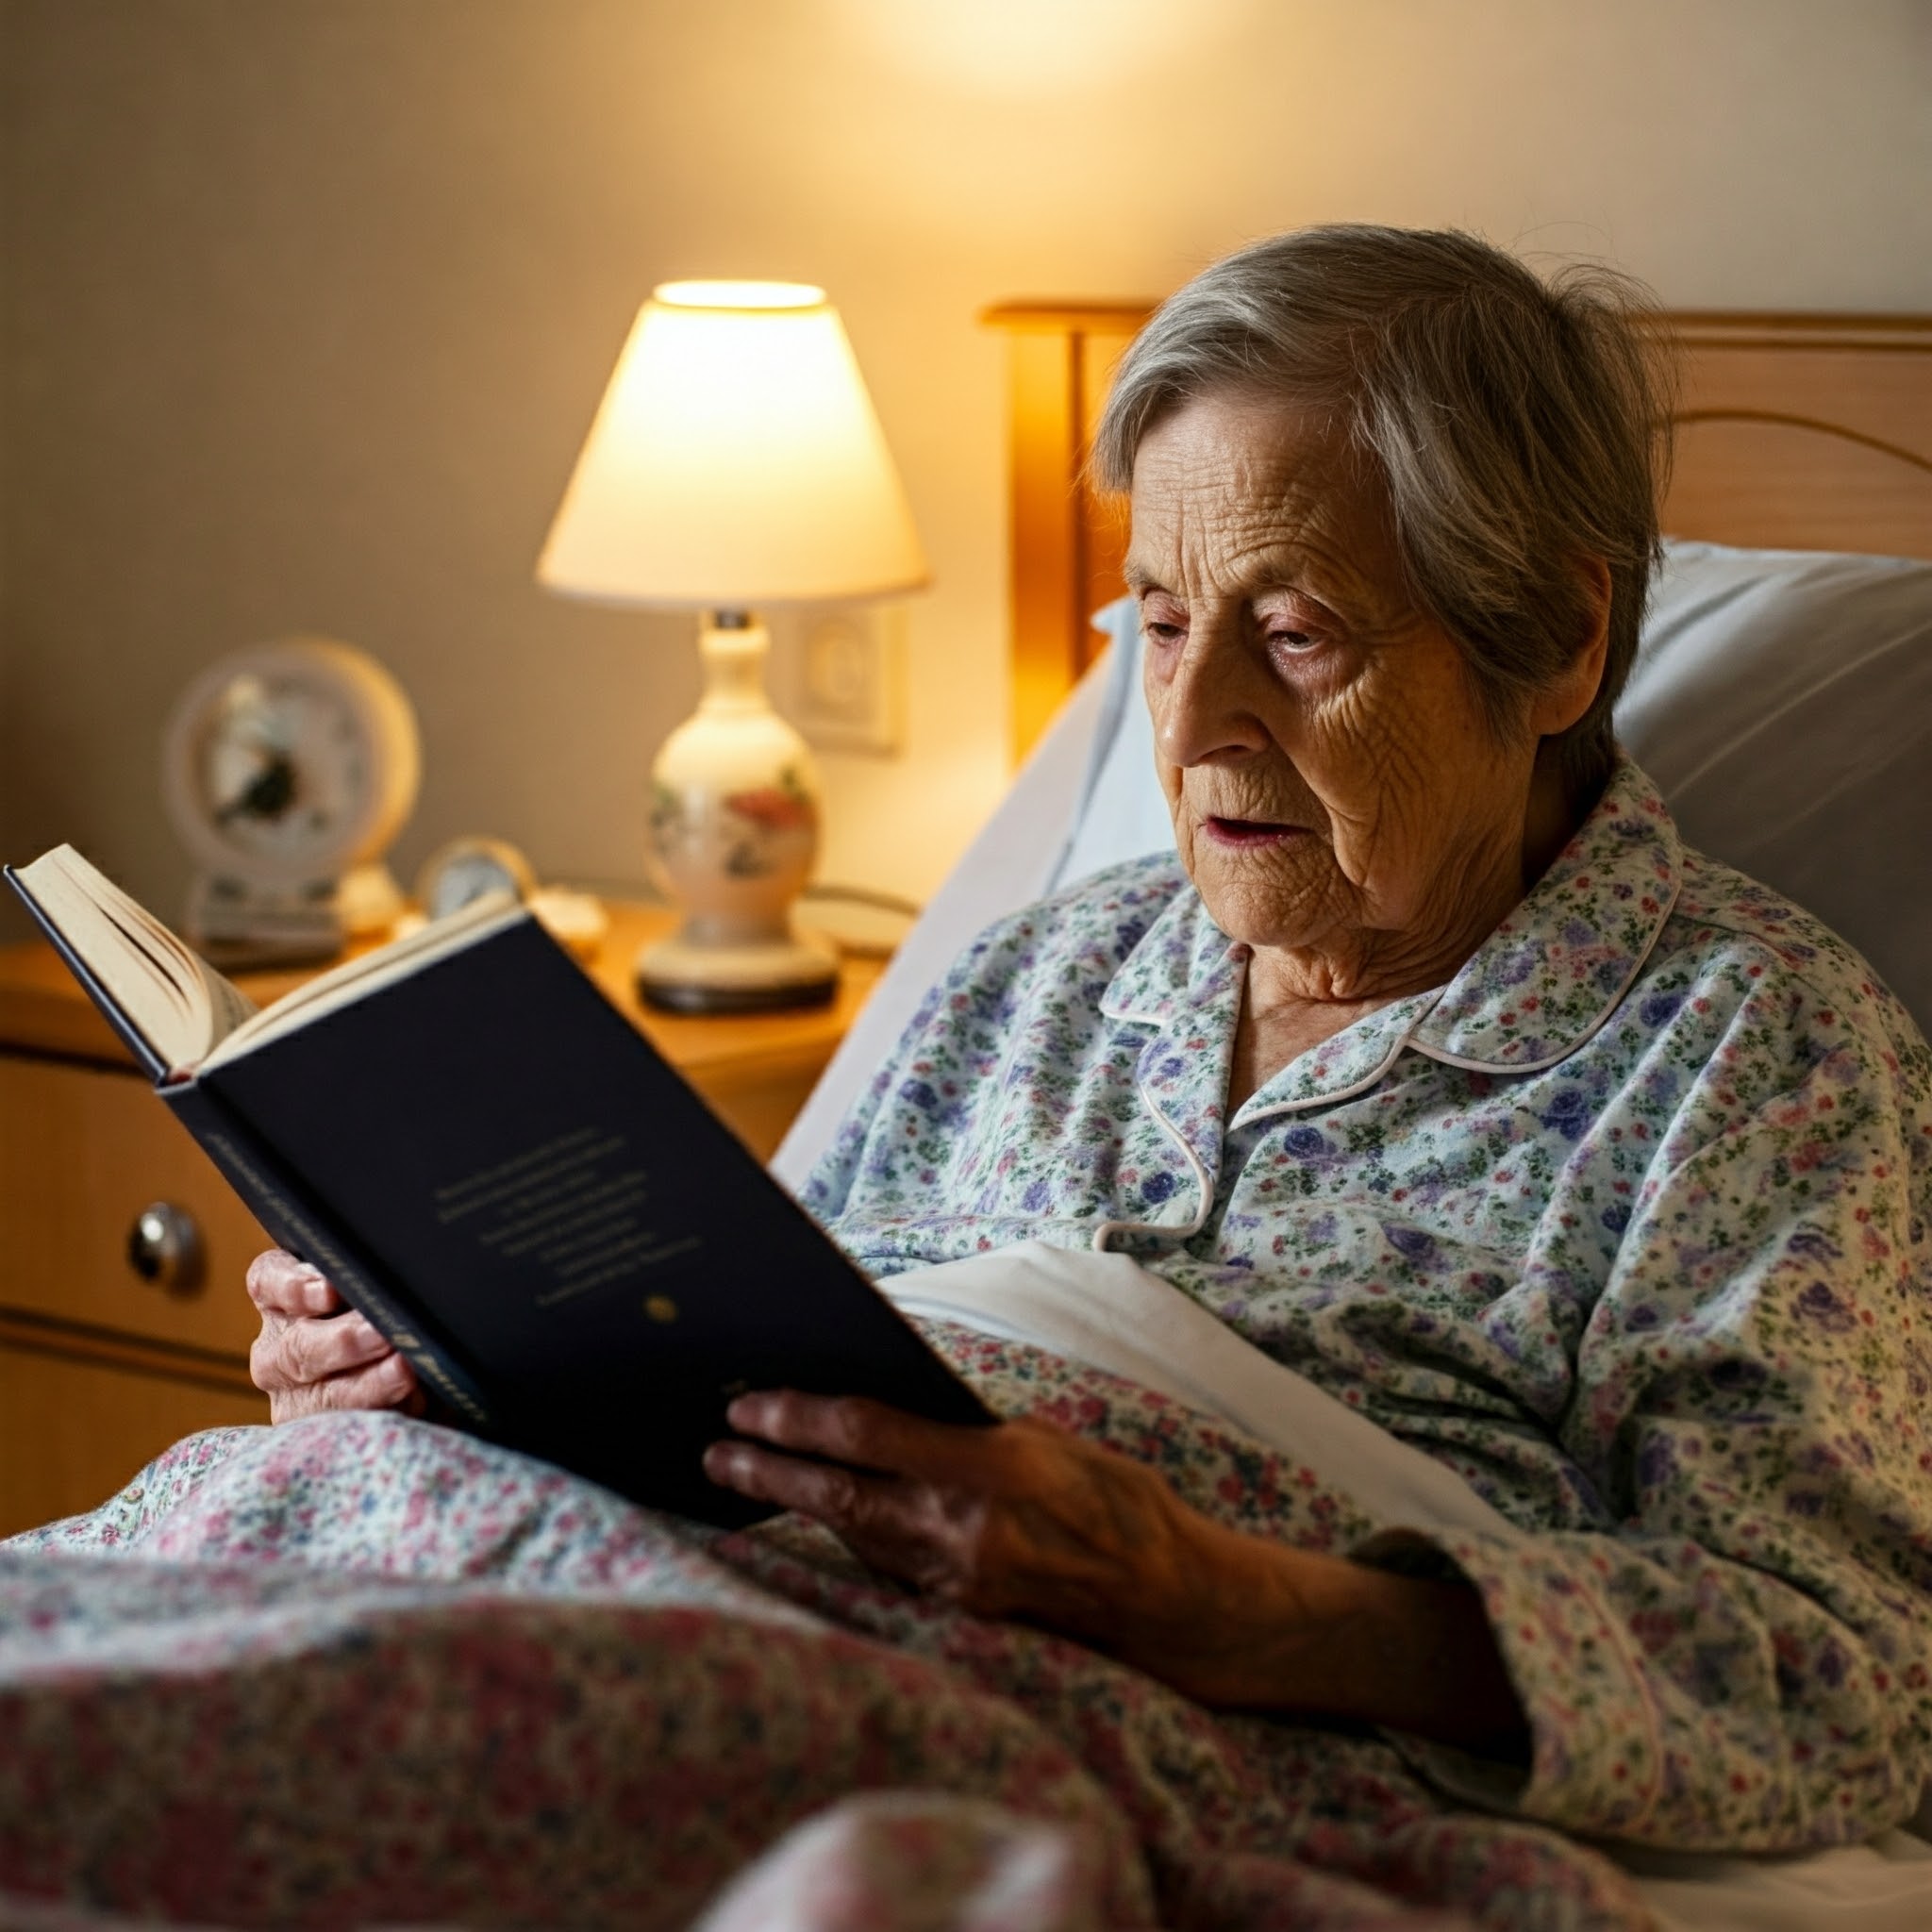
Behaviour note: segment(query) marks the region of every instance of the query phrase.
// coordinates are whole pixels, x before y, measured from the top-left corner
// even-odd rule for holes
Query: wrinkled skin
[[[1568,673],[1499,731],[1482,710],[1454,639],[1409,600],[1380,483],[1310,413],[1274,400],[1213,394],[1184,406],[1147,432],[1136,460],[1129,573],[1146,636],[1144,686],[1179,854],[1219,926],[1251,949],[1227,1110],[1295,1057],[1383,1003],[1446,981],[1524,893],[1574,828],[1544,741],[1583,716],[1601,679],[1607,625],[1608,571],[1591,558],[1577,567],[1595,593],[1596,620]],[[879,1570],[981,1614],[1031,1619],[1109,1650],[1206,1703],[1361,1719],[1504,1755],[1524,1748],[1523,1718],[1473,1592],[1284,1548],[1217,1525],[1189,1507],[1148,1468],[1036,1423],[957,1429],[862,1402],[776,1391],[740,1397],[728,1417],[740,1439],[713,1446],[706,1467],[720,1484],[818,1518]],[[288,1256],[265,1256],[251,1270],[250,1288],[265,1318],[254,1367],[278,1421],[319,1408],[419,1403],[413,1377],[319,1277]]]
[[[419,1415],[425,1405],[412,1368],[361,1315],[347,1308],[330,1283],[314,1267],[283,1251],[272,1250],[255,1257],[246,1274],[246,1289],[262,1319],[262,1329],[251,1348],[251,1377],[270,1400],[272,1422],[281,1424],[330,1409],[401,1407]]]
[[[705,1466],[714,1481],[823,1521],[872,1567],[981,1616],[1021,1619],[1078,1637],[1208,1706],[1275,1709],[1388,1724],[1508,1758],[1527,1751],[1525,1724],[1473,1591],[1463,1586],[1413,1579],[1293,1549],[1221,1525],[1182,1502],[1161,1474],[1108,1448],[1031,1420],[981,1428],[934,1424],[874,1402],[780,1391],[739,1397],[727,1418],[746,1439],[713,1445]]]
[[[1232,394],[1200,399],[1156,424],[1136,460],[1127,577],[1140,602],[1145,644],[1143,682],[1178,851],[1217,925],[1252,947],[1230,1110],[1274,1071],[1380,1004],[1448,980],[1553,858],[1574,827],[1552,759],[1538,758],[1540,742],[1583,716],[1603,675],[1609,579],[1602,564],[1583,565],[1597,593],[1598,622],[1564,680],[1530,702],[1515,728],[1499,734],[1483,712],[1454,639],[1410,602],[1381,484],[1307,411]]]

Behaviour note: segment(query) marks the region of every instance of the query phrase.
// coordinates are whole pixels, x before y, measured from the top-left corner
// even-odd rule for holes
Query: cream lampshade
[[[602,602],[706,610],[699,639],[707,683],[697,712],[668,738],[654,765],[649,843],[653,875],[684,910],[680,932],[639,956],[639,988],[654,1003],[693,1011],[803,1004],[829,997],[836,982],[836,956],[791,924],[791,906],[815,858],[822,794],[806,743],[771,708],[762,684],[768,639],[756,607],[890,594],[921,586],[926,570],[908,505],[840,318],[817,287],[767,282],[679,282],[661,285],[641,310],[605,393],[541,556],[537,575],[548,588]]]

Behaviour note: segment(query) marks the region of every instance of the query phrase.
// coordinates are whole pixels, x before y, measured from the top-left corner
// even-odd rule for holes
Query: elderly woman
[[[1927,1424],[1932,1135],[1926,1046],[1861,961],[1797,909],[1681,843],[1653,785],[1616,748],[1610,709],[1633,658],[1657,539],[1659,400],[1622,301],[1598,281],[1542,284],[1509,258],[1458,235],[1329,227],[1272,240],[1213,266],[1165,304],[1123,361],[1097,441],[1098,478],[1132,498],[1128,578],[1143,617],[1145,685],[1176,850],[1122,866],[991,928],[936,988],[811,1179],[806,1203],[864,1268],[883,1275],[1027,1240],[1126,1253],[1280,1361],[1470,1479],[1528,1539],[1397,1532],[1341,1560],[1233,1531],[1186,1507],[1155,1471],[1042,1424],[956,1431],[870,1405],[773,1392],[741,1398],[708,1466],[720,1483],[820,1518],[874,1566],[975,1608],[1074,1632],[1208,1704],[1389,1726],[1447,1788],[1578,1831],[1686,1844],[1791,1844],[1863,1834],[1907,1814],[1932,1764],[1932,1424]],[[256,1367],[280,1415],[409,1399],[408,1369],[310,1274],[266,1257],[251,1278],[266,1322]]]

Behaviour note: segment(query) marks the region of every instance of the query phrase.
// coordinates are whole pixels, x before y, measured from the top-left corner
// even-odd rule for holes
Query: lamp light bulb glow
[[[703,308],[735,310],[792,310],[824,306],[825,298],[824,289],[812,285],[769,280],[687,279],[661,283],[652,292],[658,303],[682,308]]]

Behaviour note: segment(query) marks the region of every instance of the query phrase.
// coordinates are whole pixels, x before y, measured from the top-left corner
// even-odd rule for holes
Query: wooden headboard
[[[1674,474],[1662,521],[1670,534],[1747,546],[1828,549],[1932,558],[1932,318],[1680,312],[1663,320],[1680,353],[1683,383]],[[1089,625],[1090,614],[1123,593],[1120,571],[1126,533],[1123,505],[1095,498],[1083,478],[1087,449],[1113,366],[1154,305],[1014,302],[988,310],[984,319],[1008,333],[1011,540],[1011,721],[1016,758],[1029,748],[1104,641]]]

